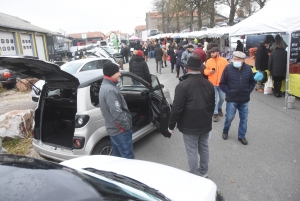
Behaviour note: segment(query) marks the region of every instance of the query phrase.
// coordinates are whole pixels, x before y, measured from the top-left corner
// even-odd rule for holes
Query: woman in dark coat
[[[178,78],[180,73],[180,67],[182,68],[183,74],[185,73],[184,68],[182,65],[181,58],[184,51],[183,47],[181,46],[180,45],[179,50],[177,50],[175,54],[176,60],[176,68],[177,74],[176,78]]]
[[[286,74],[287,62],[287,53],[284,47],[284,45],[283,43],[279,43],[277,44],[276,44],[275,48],[271,53],[269,60],[268,68],[270,72],[270,76],[271,75],[274,82],[274,94],[277,98],[281,97],[280,90],[282,85],[282,81],[284,80]]]
[[[255,87],[255,90],[263,93],[264,92],[262,84],[263,80],[265,80],[267,76],[265,70],[268,70],[268,63],[269,59],[267,46],[268,48],[270,44],[270,42],[266,40],[262,43],[261,43],[256,52],[255,59],[255,67],[258,71],[263,73],[265,79],[261,80],[262,81],[257,81],[257,83]]]
[[[175,49],[175,44],[173,43],[169,48],[167,52],[167,53],[170,57],[171,68],[171,72],[173,73],[175,62],[176,64]]]
[[[135,59],[132,64],[130,71],[131,72],[135,74],[140,77],[146,81],[151,84],[151,78],[148,66],[143,57],[144,56],[142,51],[141,50],[137,50],[136,58]]]
[[[244,52],[244,48],[243,45],[240,40],[237,40],[237,44],[236,51]]]

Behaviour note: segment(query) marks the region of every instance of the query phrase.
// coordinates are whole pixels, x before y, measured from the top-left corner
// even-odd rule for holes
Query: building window
[[[2,51],[2,48],[0,46],[0,51]]]
[[[6,47],[2,47],[2,51],[6,51]]]
[[[22,39],[22,43],[25,43],[24,39],[23,41]]]
[[[6,43],[9,43],[9,39],[6,39]]]
[[[26,43],[29,41],[25,40],[25,44]]]
[[[3,39],[1,39],[1,43],[5,43],[5,40]]]
[[[29,46],[29,49],[31,49],[31,46]]]
[[[13,39],[10,39],[10,42],[13,43],[14,43]]]
[[[23,49],[26,49],[26,46],[23,46]]]
[[[11,50],[14,51],[14,46],[11,46]]]
[[[8,45],[7,47],[7,51],[10,51],[10,47]]]
[[[26,46],[27,49],[29,49],[29,46]]]

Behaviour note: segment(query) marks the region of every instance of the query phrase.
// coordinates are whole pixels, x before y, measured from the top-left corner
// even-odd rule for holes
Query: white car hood
[[[191,201],[193,200],[202,201],[215,200],[216,192],[217,188],[214,182],[196,175],[168,166],[156,163],[145,161],[131,159],[127,159],[110,156],[94,155],[96,156],[86,156],[62,162],[61,164],[78,170],[85,168],[92,168],[100,170],[109,171],[117,173],[137,180],[159,191],[172,200],[187,200]]]

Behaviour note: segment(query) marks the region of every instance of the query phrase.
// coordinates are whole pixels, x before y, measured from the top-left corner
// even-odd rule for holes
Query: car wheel
[[[94,148],[92,152],[92,155],[111,155],[112,153],[112,147],[111,143],[109,139],[104,139],[97,143],[97,144]]]

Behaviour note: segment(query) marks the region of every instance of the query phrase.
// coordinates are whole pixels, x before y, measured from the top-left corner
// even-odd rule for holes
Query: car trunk
[[[60,146],[72,149],[73,145],[73,140],[75,128],[75,117],[77,110],[77,89],[67,88],[63,87],[59,88],[50,88],[45,90],[46,86],[44,89],[45,91],[45,95],[41,101],[40,108],[40,114],[42,125],[36,125],[36,128],[40,131],[40,138],[43,143],[51,144],[53,146]]]

